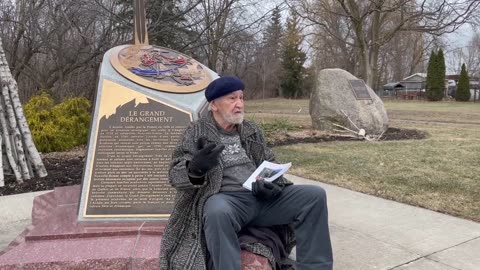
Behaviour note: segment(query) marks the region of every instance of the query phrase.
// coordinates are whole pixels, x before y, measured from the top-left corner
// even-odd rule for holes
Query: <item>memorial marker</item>
[[[357,100],[370,100],[372,99],[369,93],[366,85],[363,80],[349,80],[350,85]]]
[[[101,67],[82,185],[82,192],[79,207],[78,217],[79,221],[98,220],[124,220],[167,219],[172,210],[176,191],[168,182],[168,170],[173,150],[187,126],[207,111],[207,104],[203,91],[216,74],[187,55],[162,47],[149,45],[145,22],[145,9],[143,0],[136,0],[135,5],[135,45],[126,45],[113,48],[105,54]]]

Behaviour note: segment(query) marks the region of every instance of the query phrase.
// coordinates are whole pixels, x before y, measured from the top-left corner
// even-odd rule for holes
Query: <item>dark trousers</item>
[[[297,242],[296,253],[296,270],[331,270],[333,266],[332,251],[329,232],[326,193],[322,187],[308,185],[292,185],[286,187],[278,198],[268,202],[259,201],[249,192],[224,192],[213,195],[205,202],[203,219],[205,235],[208,249],[213,261],[216,270],[241,270],[240,247],[237,234],[244,226],[249,225],[265,227],[274,225],[289,224],[293,223]]]

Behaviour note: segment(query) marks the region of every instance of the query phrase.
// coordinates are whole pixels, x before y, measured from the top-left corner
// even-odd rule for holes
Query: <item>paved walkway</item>
[[[333,186],[289,175],[288,178],[299,184],[313,184],[323,186],[327,191],[328,197],[330,225],[335,261],[334,270],[363,270],[384,269],[407,270],[480,270],[480,223],[478,223],[391,201]],[[30,211],[34,194],[23,194],[12,196],[0,197],[0,251],[30,222]]]
[[[31,224],[31,214],[34,197],[50,191],[42,191],[40,192],[27,193],[16,195],[4,196],[0,196],[0,251],[7,247],[9,243],[17,237],[25,228],[27,226]]]

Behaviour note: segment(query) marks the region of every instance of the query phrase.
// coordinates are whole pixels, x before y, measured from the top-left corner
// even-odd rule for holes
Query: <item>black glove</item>
[[[282,190],[282,187],[277,184],[263,180],[258,180],[252,183],[252,192],[253,194],[257,199],[266,201],[271,200],[279,196]]]
[[[219,164],[219,160],[221,152],[223,151],[225,147],[223,144],[217,145],[214,143],[208,143],[207,138],[203,137],[200,137],[197,142],[196,146],[198,151],[194,155],[192,159],[188,164],[189,175],[195,178],[203,178],[207,171]]]

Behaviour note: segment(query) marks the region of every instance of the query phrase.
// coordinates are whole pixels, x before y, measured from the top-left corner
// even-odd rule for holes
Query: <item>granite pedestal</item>
[[[35,197],[32,212],[32,224],[8,246],[5,250],[0,253],[0,269],[94,269],[98,270],[107,269],[159,269],[158,258],[162,236],[165,226],[165,221],[131,222],[77,222],[77,212],[80,193],[80,186],[58,187],[52,192]],[[248,252],[242,251],[243,270],[270,270],[271,268],[266,258]]]

